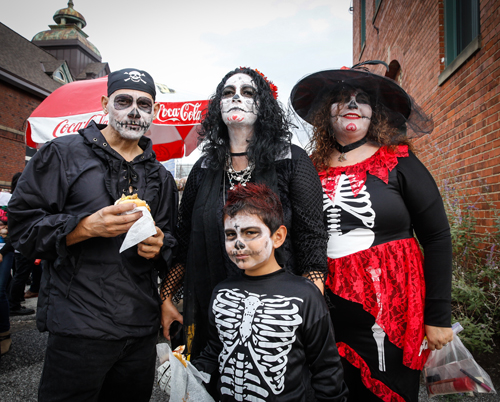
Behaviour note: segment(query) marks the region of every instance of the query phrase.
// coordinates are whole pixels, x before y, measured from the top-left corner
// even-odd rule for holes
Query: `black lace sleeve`
[[[315,167],[306,152],[297,146],[292,145],[293,172],[290,184],[290,196],[293,213],[293,227],[292,240],[297,268],[297,273],[305,276],[312,280],[319,279],[324,282],[327,272],[327,246],[328,238],[323,218],[322,191],[321,183]]]
[[[442,327],[451,327],[451,305],[452,247],[450,229],[442,199],[435,181],[430,173],[411,151],[408,158],[399,158],[397,167],[402,196],[409,211],[414,231],[424,251],[424,274],[426,287],[424,320],[425,324]]]
[[[182,296],[182,283],[184,278],[185,268],[191,232],[191,221],[193,208],[195,203],[200,182],[203,178],[205,169],[202,169],[202,158],[196,162],[191,171],[187,180],[185,188],[183,192],[180,204],[178,217],[177,232],[178,250],[173,265],[168,274],[161,284],[161,294],[163,299],[176,295],[175,299],[180,299]]]

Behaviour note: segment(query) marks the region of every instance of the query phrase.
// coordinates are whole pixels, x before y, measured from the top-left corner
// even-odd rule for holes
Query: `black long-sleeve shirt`
[[[346,401],[348,391],[343,379],[343,372],[335,341],[330,317],[325,301],[317,287],[307,279],[292,275],[282,269],[270,274],[256,277],[244,275],[222,281],[214,290],[210,304],[209,316],[210,328],[208,345],[202,353],[193,363],[199,370],[210,374],[218,369],[221,375],[218,386],[221,401],[253,400],[270,402],[287,401],[301,402],[306,400],[307,370],[311,372],[311,383],[318,401]],[[241,399],[243,395],[254,399]]]
[[[157,287],[158,275],[163,276],[169,266],[177,243],[174,237],[178,202],[177,189],[172,175],[156,160],[150,138],[142,137],[138,144],[144,152],[129,162],[109,146],[100,131],[106,126],[98,126],[93,122],[78,134],[58,138],[44,145],[28,163],[9,203],[9,231],[14,247],[27,257],[48,260],[42,278],[38,303],[37,320],[38,329],[62,336],[76,336],[94,339],[114,340],[146,336],[158,331],[160,324],[160,300]],[[66,236],[73,231],[82,219],[111,204],[123,194],[128,192],[130,187],[150,206],[153,219],[165,236],[160,258],[156,260],[146,259],[138,255],[136,246],[119,253],[125,234],[114,237],[94,237],[70,246],[66,246]]]

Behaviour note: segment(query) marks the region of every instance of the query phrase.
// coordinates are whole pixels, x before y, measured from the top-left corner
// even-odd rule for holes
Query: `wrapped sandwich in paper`
[[[127,211],[126,214],[136,213],[134,212],[142,211],[143,214],[141,218],[137,220],[129,230],[125,238],[119,251],[120,253],[152,236],[156,234],[156,230],[154,221],[151,215],[150,209],[146,202],[137,197],[137,193],[129,196],[122,195],[122,197],[115,202],[115,206],[122,203],[135,203],[137,207],[130,211]]]

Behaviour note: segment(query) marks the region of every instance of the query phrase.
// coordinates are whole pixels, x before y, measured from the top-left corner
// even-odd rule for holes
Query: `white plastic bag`
[[[157,354],[160,361],[160,365],[157,370],[158,372],[158,384],[163,391],[170,395],[169,402],[184,402],[188,401],[199,402],[214,402],[213,398],[209,395],[202,383],[208,383],[210,380],[210,375],[199,371],[188,361],[186,367],[174,356],[170,347],[167,343],[157,344]]]
[[[457,334],[464,328],[458,323],[455,323],[452,328],[454,333],[453,340],[441,349],[432,351],[424,367],[424,376],[429,398],[439,395],[475,392],[497,394],[489,376],[476,362],[471,354],[463,344]]]

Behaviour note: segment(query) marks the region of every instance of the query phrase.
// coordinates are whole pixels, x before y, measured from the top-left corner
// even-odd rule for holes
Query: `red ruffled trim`
[[[361,370],[361,379],[366,388],[370,390],[375,395],[382,400],[386,402],[405,402],[405,399],[391,389],[385,384],[379,380],[375,379],[371,377],[371,372],[368,366],[365,362],[353,349],[343,342],[340,342],[336,344],[340,355],[345,358],[355,367]]]
[[[423,257],[417,242],[414,238],[390,242],[337,259],[328,259],[329,273],[326,283],[333,293],[347,300],[361,304],[365,310],[375,317],[377,323],[384,331],[392,343],[403,350],[403,364],[411,369],[422,370],[430,350],[424,350],[419,357],[421,345],[425,335],[424,320],[425,286],[423,271]]]
[[[377,177],[387,184],[389,179],[389,172],[393,170],[398,163],[397,157],[408,157],[408,145],[400,145],[394,150],[385,146],[380,148],[376,153],[369,158],[357,164],[348,166],[331,167],[318,173],[326,194],[333,200],[336,188],[341,174],[343,173],[348,176],[354,196],[357,196],[360,191],[365,184],[368,173]]]

